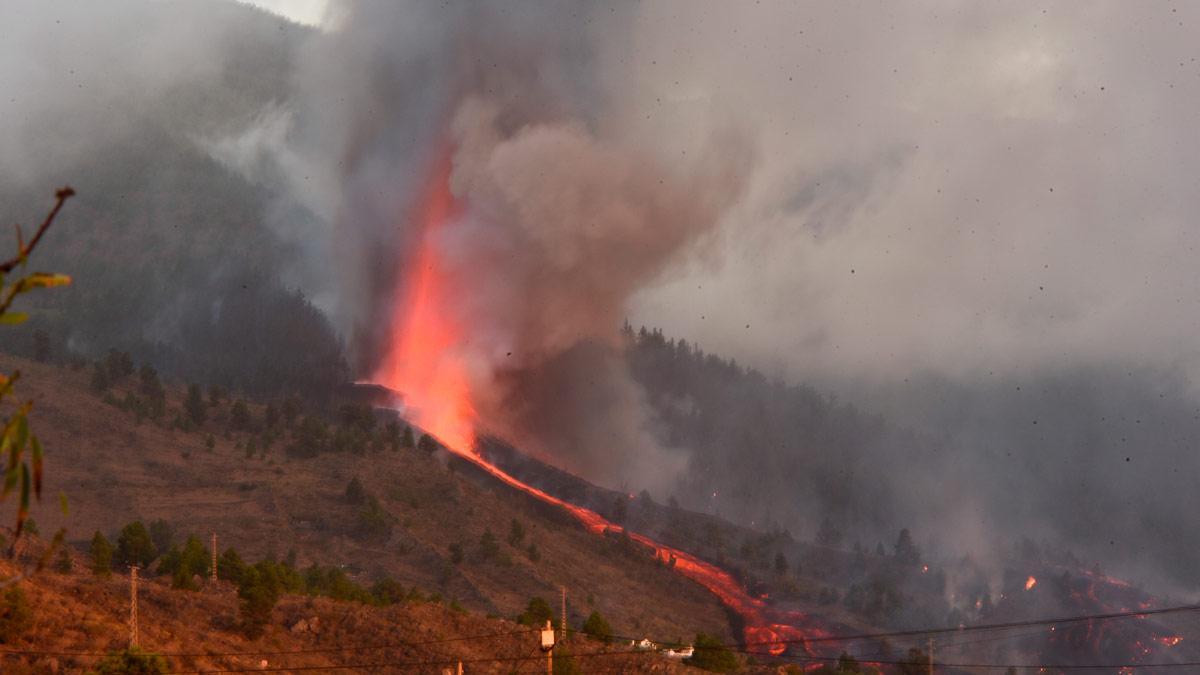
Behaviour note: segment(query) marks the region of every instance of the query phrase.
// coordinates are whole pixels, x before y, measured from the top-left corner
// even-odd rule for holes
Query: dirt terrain
[[[277,605],[265,636],[248,641],[236,628],[238,602],[235,589],[228,583],[207,584],[200,592],[173,590],[163,579],[150,579],[139,584],[139,626],[141,647],[165,656],[172,673],[328,670],[336,665],[338,672],[407,672],[440,673],[462,661],[467,673],[545,672],[535,633],[513,622],[450,609],[438,603],[407,603],[383,608],[319,598],[287,596]],[[0,645],[0,673],[85,673],[111,650],[124,648],[129,642],[129,580],[121,575],[102,580],[83,570],[65,574],[43,571],[19,583],[35,609],[32,628],[15,643]],[[699,672],[653,653],[633,653],[625,644],[608,647],[583,637],[571,636],[566,646],[583,672]],[[0,563],[0,574],[6,577],[17,571],[8,563]]]
[[[232,545],[248,561],[295,552],[300,568],[312,564],[343,566],[357,582],[367,585],[384,576],[452,600],[477,613],[513,618],[533,596],[542,596],[558,609],[560,588],[566,587],[569,623],[577,627],[594,610],[605,616],[617,634],[686,640],[698,630],[732,640],[727,614],[713,596],[650,558],[624,549],[620,543],[591,535],[557,511],[455,468],[441,456],[413,449],[328,453],[308,460],[286,456],[287,433],[260,456],[247,457],[248,434],[229,432],[229,401],[210,408],[204,427],[190,432],[171,427],[183,400],[185,386],[168,382],[168,411],[159,423],[143,420],[111,403],[136,390],[136,374],[110,389],[109,403],[89,387],[90,369],[41,364],[3,355],[0,367],[22,371],[20,396],[34,400],[33,427],[46,448],[46,500],[32,512],[43,534],[66,526],[68,543],[82,552],[96,530],[112,538],[125,522],[164,519],[176,527],[177,540],[196,533],[207,545],[211,531],[217,533],[220,551]],[[365,540],[351,536],[358,507],[345,500],[346,486],[356,477],[392,517],[394,525],[387,539]],[[480,539],[490,529],[500,546],[499,555],[481,555]],[[519,545],[507,541],[513,519],[526,531]],[[60,492],[67,496],[71,511],[64,518],[53,496]],[[250,402],[252,416],[262,417],[263,404]],[[456,564],[450,550],[456,543],[464,553]],[[216,441],[211,451],[205,444],[210,435]],[[528,555],[530,543],[539,555]]]

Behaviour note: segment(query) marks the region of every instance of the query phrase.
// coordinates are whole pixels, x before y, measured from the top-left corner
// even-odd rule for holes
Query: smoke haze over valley
[[[807,541],[826,523],[841,535],[832,548],[872,550],[906,527],[931,559],[974,559],[997,592],[1008,560],[1024,540],[1188,598],[1200,588],[1199,492],[1200,464],[1200,226],[1200,48],[1200,6],[1186,3],[821,3],[262,2],[117,0],[101,3],[0,1],[0,201],[6,221],[28,222],[55,185],[69,181],[81,196],[48,237],[40,264],[74,276],[74,292],[32,302],[31,323],[0,337],[0,350],[27,356],[33,330],[50,331],[57,351],[95,360],[112,348],[132,351],[172,376],[270,398],[295,393],[323,402],[349,380],[397,388],[401,413],[434,434],[447,413],[465,414],[478,432],[601,486]]]

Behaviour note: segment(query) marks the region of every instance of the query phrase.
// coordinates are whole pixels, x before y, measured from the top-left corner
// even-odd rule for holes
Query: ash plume
[[[320,138],[321,154],[338,157],[340,202],[333,208],[342,277],[338,310],[350,327],[359,365],[366,374],[385,354],[395,336],[387,319],[403,289],[417,230],[410,213],[434,155],[448,145],[451,155],[450,189],[458,211],[433,244],[455,282],[455,292],[444,311],[465,331],[459,354],[470,364],[472,396],[483,425],[532,451],[612,485],[632,483],[665,491],[683,464],[683,456],[661,447],[650,412],[619,357],[619,333],[631,297],[698,249],[739,195],[751,153],[732,135],[715,136],[686,158],[662,157],[607,121],[612,102],[598,63],[628,31],[628,9],[549,8],[542,4],[487,3],[433,10],[423,4],[348,5],[335,35],[310,60],[309,82],[336,83],[308,91],[299,125],[336,130],[336,136]],[[603,433],[588,428],[600,419]]]

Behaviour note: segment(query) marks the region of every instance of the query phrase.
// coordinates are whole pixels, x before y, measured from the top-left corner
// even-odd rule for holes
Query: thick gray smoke
[[[337,203],[317,209],[332,215],[337,235],[340,299],[337,310],[351,327],[359,367],[368,375],[394,339],[391,318],[422,224],[414,221],[414,207],[443,148],[451,153],[450,187],[459,211],[433,243],[456,283],[450,306],[438,307],[464,327],[463,357],[470,362],[478,410],[487,429],[607,484],[631,483],[665,492],[683,466],[683,456],[661,447],[638,391],[615,352],[630,297],[697,249],[739,195],[749,164],[749,150],[726,133],[696,144],[689,157],[663,157],[611,123],[614,92],[607,89],[602,54],[630,35],[629,10],[503,2],[444,7],[390,2],[346,5],[335,30],[308,54],[296,127],[301,137],[312,131],[310,157],[338,160],[323,169],[337,180]],[[586,359],[568,357],[589,344],[609,347]],[[546,364],[569,365],[567,376]]]
[[[343,329],[364,377],[385,352],[397,290],[416,243],[412,209],[441,148],[453,147],[451,187],[463,210],[436,244],[469,285],[451,311],[472,329],[469,348],[484,415],[493,429],[600,482],[666,488],[689,460],[689,482],[678,496],[713,494],[716,480],[742,478],[742,506],[715,506],[749,521],[765,511],[797,533],[811,532],[830,485],[846,475],[844,493],[879,497],[863,519],[913,527],[924,542],[937,533],[977,551],[1000,546],[995,531],[1089,544],[1098,559],[1171,559],[1175,578],[1196,581],[1176,514],[1193,512],[1187,478],[1200,471],[1194,456],[1200,267],[1194,264],[1200,159],[1194,130],[1200,95],[1196,5],[1101,3],[1065,8],[1024,5],[658,2],[610,7],[539,3],[334,2],[321,31],[248,22],[245,8],[222,3],[20,3],[0,2],[0,174],[6,194],[40,188],[47,174],[82,161],[126,175],[143,165],[105,166],[109,148],[148,142],[147,121],[193,139],[197,148],[274,193],[269,222],[285,247],[263,251]],[[855,458],[815,433],[802,446],[823,457],[788,456],[759,476],[735,476],[746,458],[764,453],[731,433],[731,462],[694,475],[695,457],[665,446],[658,418],[613,346],[625,316],[790,380],[806,380],[922,433],[901,443],[883,433]],[[761,413],[750,402],[723,408],[718,432]],[[245,88],[248,72],[279,86]],[[797,433],[822,427],[796,412]]]
[[[614,354],[594,353],[598,359],[558,358],[590,341],[618,347],[618,332],[631,294],[655,279],[705,234],[736,195],[744,165],[735,147],[697,161],[697,168],[663,166],[660,159],[593,135],[580,122],[524,126],[507,135],[499,123],[505,111],[495,100],[468,99],[459,109],[452,130],[457,149],[451,187],[468,209],[446,246],[469,285],[460,295],[466,303],[456,308],[468,329],[472,355],[483,362],[478,384],[484,421],[506,436],[610,484],[632,481],[640,488],[667,489],[677,476],[682,458],[661,451],[636,387]],[[539,381],[548,374],[555,384]]]

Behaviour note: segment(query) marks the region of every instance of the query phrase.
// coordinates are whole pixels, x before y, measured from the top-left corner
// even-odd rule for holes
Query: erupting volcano
[[[462,211],[450,190],[452,155],[447,149],[438,156],[412,216],[418,228],[411,261],[404,270],[391,323],[391,344],[373,380],[402,395],[401,409],[407,418],[443,443],[448,451],[467,460],[509,486],[567,511],[595,535],[623,529],[595,512],[568,502],[520,480],[486,460],[476,449],[476,429],[480,424],[473,401],[469,360],[470,329],[451,311],[464,287],[440,250],[447,230]],[[673,561],[672,568],[712,592],[744,621],[744,641],[749,648],[779,656],[790,648],[811,655],[806,639],[829,634],[827,629],[802,612],[783,612],[772,609],[765,601],[748,593],[729,572],[683,551],[663,545],[640,533],[628,532],[631,539],[651,549],[659,560]]]
[[[415,215],[420,227],[416,247],[393,322],[392,341],[384,363],[374,377],[377,381],[405,394],[404,406],[408,416],[453,449],[470,448],[473,442],[474,415],[466,370],[460,349],[462,332],[445,310],[447,294],[454,292],[452,283],[436,248],[436,239],[443,225],[452,218],[455,204],[449,189],[450,153],[442,152],[437,160]]]

